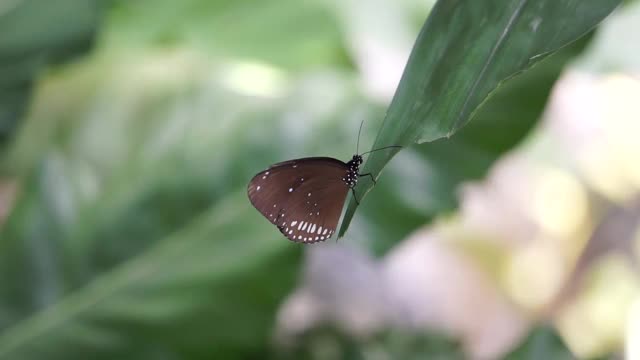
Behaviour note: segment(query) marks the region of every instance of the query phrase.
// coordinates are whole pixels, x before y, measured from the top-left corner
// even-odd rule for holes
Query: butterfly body
[[[354,188],[357,184],[359,173],[359,167],[362,163],[362,156],[358,155],[354,155],[352,159],[348,161],[345,165],[347,166],[348,170],[346,174],[345,178],[341,179],[351,188]]]
[[[359,175],[359,168],[362,163],[362,156],[356,155],[346,163],[336,159],[327,157],[316,157],[296,159],[275,164],[254,176],[248,187],[248,195],[251,202],[262,215],[275,225],[285,237],[294,242],[307,243],[313,243],[326,240],[332,236],[336,229],[348,191],[356,186]]]

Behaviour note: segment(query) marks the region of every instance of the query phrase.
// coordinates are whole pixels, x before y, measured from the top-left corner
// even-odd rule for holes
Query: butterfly
[[[370,173],[360,174],[359,169],[363,161],[362,155],[376,151],[399,146],[389,146],[360,154],[356,154],[347,162],[328,157],[309,157],[280,162],[255,175],[248,184],[248,197],[253,206],[268,220],[277,227],[282,234],[291,241],[308,244],[327,240],[334,234],[349,190],[353,191],[354,199],[358,202],[354,190],[359,177],[369,176],[375,185],[376,181]]]

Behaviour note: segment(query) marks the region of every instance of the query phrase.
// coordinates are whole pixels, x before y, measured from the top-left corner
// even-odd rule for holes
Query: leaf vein
[[[485,76],[486,72],[496,55],[498,50],[504,42],[514,25],[516,20],[520,15],[524,7],[528,2],[528,0],[521,0],[519,4],[509,19],[505,27],[490,52],[481,70],[475,80],[470,90],[467,94],[464,102],[458,115],[453,127],[448,132],[447,136],[451,136],[460,126],[465,117],[469,103],[475,93],[478,86]]]

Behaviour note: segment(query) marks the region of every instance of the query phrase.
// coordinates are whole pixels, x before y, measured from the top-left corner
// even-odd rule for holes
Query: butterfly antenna
[[[358,134],[357,143],[356,155],[357,153],[358,155],[359,146],[359,142],[361,131],[363,126],[364,120],[362,120],[361,123]]]
[[[402,148],[402,146],[394,145],[392,146],[388,146],[376,149],[360,154],[361,156],[363,155],[377,151],[386,149],[391,148]]]

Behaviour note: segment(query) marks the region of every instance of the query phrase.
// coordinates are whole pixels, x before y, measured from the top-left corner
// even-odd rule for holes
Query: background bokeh
[[[355,150],[358,128],[364,120],[361,149],[371,146],[416,36],[433,2],[416,0],[212,1],[4,0],[0,10],[0,358],[15,359],[337,359],[508,359],[640,358],[640,286],[637,267],[640,248],[640,141],[640,46],[640,2],[628,1],[591,33],[500,87],[467,126],[450,138],[402,149],[361,206],[344,239],[306,247],[286,241],[248,202],[245,185],[254,174],[274,162],[306,156],[328,156],[348,160]]]

